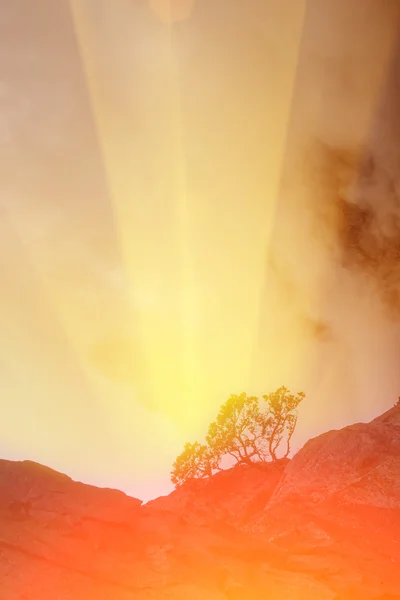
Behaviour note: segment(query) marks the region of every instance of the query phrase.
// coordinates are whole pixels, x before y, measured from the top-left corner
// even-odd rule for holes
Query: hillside
[[[309,441],[292,460],[265,465],[239,466],[214,476],[210,481],[196,481],[145,505],[119,491],[97,488],[73,481],[68,477],[35,463],[0,461],[0,600],[89,600],[129,600],[150,598],[216,600],[220,599],[321,600],[380,598],[400,598],[400,408],[396,407],[367,424],[358,424],[325,434]]]

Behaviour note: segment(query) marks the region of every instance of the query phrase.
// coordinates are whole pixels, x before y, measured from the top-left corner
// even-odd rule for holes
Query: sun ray
[[[66,248],[62,244],[54,249],[49,243],[50,235],[43,244],[40,235],[35,238],[36,233],[35,229],[41,218],[46,216],[46,211],[59,210],[66,221],[71,215],[63,204],[63,190],[60,194],[60,207],[46,204],[53,190],[52,172],[53,162],[46,166],[46,174],[40,184],[39,193],[32,189],[26,190],[17,183],[13,198],[12,186],[4,196],[5,211],[18,239],[26,261],[30,266],[40,289],[44,305],[49,307],[49,318],[54,320],[61,331],[73,363],[82,381],[81,391],[67,407],[78,406],[76,431],[81,429],[80,415],[87,422],[93,421],[98,429],[106,435],[110,444],[116,444],[115,452],[118,452],[118,423],[110,421],[109,406],[110,394],[88,363],[86,343],[87,332],[76,295],[71,300],[69,287],[60,283],[60,262],[57,257],[57,250]],[[85,237],[88,233],[78,220],[76,229],[72,231],[73,239],[82,236],[80,240],[85,247]],[[87,273],[76,271],[76,263],[72,278],[86,277],[96,265],[90,265]],[[66,42],[70,41],[73,32],[66,27]],[[61,18],[67,17],[67,25],[72,23],[68,18],[70,13],[61,11]],[[44,72],[52,64],[44,59],[42,64]],[[73,220],[81,215],[80,211],[73,208]],[[81,245],[74,243],[71,250],[80,252]],[[31,109],[40,111],[40,107],[33,100]],[[80,67],[79,60],[71,66],[79,72]],[[126,331],[131,329],[131,323],[124,323]],[[21,170],[27,166],[20,163],[16,166]],[[100,314],[98,326],[105,317]],[[35,156],[32,163],[40,168],[40,163],[35,163]],[[79,88],[73,92],[79,97]],[[98,148],[94,146],[94,154],[98,153]],[[74,205],[75,197],[68,204]],[[71,234],[70,222],[67,233]],[[61,227],[63,236],[66,230]],[[73,50],[71,60],[75,59]],[[31,39],[35,40],[35,32]],[[51,131],[49,135],[57,135]],[[93,314],[97,310],[93,306]],[[87,99],[84,95],[84,104]],[[70,251],[71,245],[67,246]]]
[[[176,170],[177,204],[179,247],[179,254],[181,278],[180,303],[182,344],[181,348],[183,381],[181,402],[195,406],[196,401],[201,403],[201,397],[202,391],[199,380],[196,376],[196,359],[195,336],[197,315],[195,301],[196,295],[190,234],[190,209],[188,196],[186,162],[182,121],[182,112],[181,95],[179,81],[179,68],[174,27],[171,23],[167,25],[169,30],[168,45],[171,66],[170,85],[171,118],[172,128],[175,133],[173,137],[175,142],[173,155]],[[187,412],[184,406],[180,410],[181,415]]]
[[[265,300],[266,288],[268,284],[268,264],[274,230],[276,225],[279,196],[281,181],[284,165],[286,146],[290,125],[300,51],[304,34],[304,26],[307,10],[308,0],[303,0],[291,8],[290,24],[285,32],[288,39],[285,39],[287,57],[285,69],[282,73],[284,84],[282,92],[280,109],[277,115],[276,124],[278,131],[275,139],[274,152],[274,167],[272,171],[274,175],[268,186],[269,202],[268,213],[265,220],[266,225],[265,236],[262,251],[260,255],[260,283],[255,310],[257,316],[254,323],[254,331],[249,368],[249,387],[257,389],[261,383],[258,376],[260,343],[260,330],[264,323]],[[279,370],[274,362],[275,350],[272,346],[265,364],[265,370],[263,374],[264,385],[268,385],[269,376],[265,371]]]
[[[63,359],[63,369],[76,379],[80,393],[79,398],[73,398],[70,402],[65,413],[67,422],[69,416],[79,414],[81,418],[75,423],[74,430],[75,435],[83,435],[86,431],[86,423],[89,418],[101,434],[105,432],[111,434],[110,443],[113,444],[112,433],[108,428],[109,423],[107,411],[103,409],[98,390],[93,389],[92,381],[78,351],[72,331],[68,328],[51,287],[40,267],[19,231],[18,224],[12,214],[3,207],[1,211],[2,215],[2,222],[8,230],[7,236],[13,239],[18,245],[16,252],[30,272],[33,284],[33,290],[37,293],[41,300],[40,310],[45,312],[49,323],[48,327],[55,339],[61,341],[61,347],[55,346],[53,350],[56,356],[61,352]],[[57,400],[54,398],[54,410],[44,415],[44,419],[48,418],[52,426],[58,426],[52,420],[52,413],[57,414]],[[50,388],[53,384],[54,373],[47,373],[46,377],[48,381],[43,383],[45,388]],[[12,327],[13,323],[11,311],[4,310],[8,320],[7,325]],[[24,370],[25,366],[22,362],[22,373],[17,366],[15,375],[20,377]],[[40,357],[36,355],[31,358],[34,365]],[[18,269],[13,274],[13,279],[18,279]],[[30,314],[26,313],[21,320],[28,319]],[[47,370],[51,368],[51,362],[48,358]],[[34,382],[29,380],[26,384],[32,386]],[[18,315],[20,305],[16,305],[16,310]],[[71,389],[74,389],[75,383],[71,382]],[[29,286],[28,282],[24,280],[24,284]],[[86,402],[80,401],[83,396]],[[24,341],[21,334],[20,342]],[[4,309],[8,304],[4,302]],[[54,322],[55,328],[50,324]],[[22,323],[19,328],[23,330]],[[38,343],[37,339],[31,341]],[[6,328],[2,333],[6,334]],[[24,306],[23,301],[19,301]]]
[[[151,256],[151,228],[141,232],[139,239],[133,239],[138,227],[132,227],[132,215],[137,216],[140,211],[140,205],[146,199],[130,197],[127,188],[133,192],[133,179],[130,175],[132,169],[127,156],[123,160],[119,153],[125,137],[116,132],[117,124],[111,122],[112,114],[101,96],[101,84],[96,64],[95,35],[91,29],[89,18],[85,14],[84,3],[71,1],[71,10],[74,18],[76,33],[84,65],[99,137],[102,149],[115,210],[118,220],[121,244],[124,249],[125,265],[130,277],[137,324],[147,367],[146,374],[152,388],[149,406],[155,408],[157,404],[156,397],[161,398],[167,387],[170,396],[175,393],[176,399],[171,401],[170,408],[181,416],[185,413],[184,403],[194,392],[195,369],[194,365],[195,295],[190,252],[188,202],[179,85],[179,70],[174,43],[172,27],[168,24],[163,26],[164,32],[160,34],[163,65],[166,81],[164,89],[168,96],[163,98],[163,121],[160,125],[170,147],[167,167],[172,171],[172,184],[174,199],[171,214],[176,216],[176,222],[171,225],[178,255],[176,264],[170,261],[166,266],[176,279],[175,290],[178,300],[171,299],[173,306],[168,308],[174,313],[178,310],[179,333],[170,331],[168,320],[157,324],[149,306],[140,306],[141,288],[146,292],[146,281],[149,277],[143,267],[144,261],[157,262]],[[154,276],[162,282],[163,259],[161,255],[160,264],[150,265]],[[168,359],[172,347],[173,353],[172,364]],[[155,293],[150,289],[148,302]],[[149,281],[149,287],[154,286],[154,281]],[[128,109],[128,118],[133,116]]]
[[[123,262],[123,268],[128,280],[129,294],[130,301],[134,304],[134,298],[136,279],[136,273],[133,265],[131,237],[132,233],[128,228],[124,227],[126,208],[129,199],[119,185],[113,169],[114,163],[108,137],[112,139],[112,124],[110,120],[110,114],[105,114],[101,107],[101,103],[97,89],[96,66],[91,43],[93,39],[89,20],[85,17],[84,2],[70,0],[69,4],[75,37],[79,52],[87,86],[87,90],[100,151],[109,195],[117,229],[118,239]],[[138,341],[137,349],[141,356],[140,374],[135,381],[137,392],[148,401],[148,405],[151,409],[151,376],[149,378],[146,348],[146,339],[142,332],[141,322],[139,317],[132,322],[125,323],[126,334],[128,338],[133,337]],[[131,366],[131,371],[135,371],[134,359],[138,359],[137,353],[134,357],[126,357]],[[138,316],[136,311],[133,316]]]
[[[139,116],[126,104],[121,106],[121,115],[116,113],[121,97],[133,94],[134,82],[122,79],[120,94],[105,87],[119,85],[116,77],[112,83],[106,80],[106,72],[110,73],[110,64],[116,65],[115,47],[104,44],[113,27],[121,27],[121,19],[103,33],[103,47],[99,46],[101,24],[94,25],[94,3],[70,1],[104,158],[107,168],[127,269],[130,275],[136,315],[147,368],[147,378],[151,380],[154,406],[173,415],[184,429],[204,418],[204,396],[208,404],[214,404],[216,392],[225,393],[221,386],[227,370],[235,371],[234,379],[242,386],[248,385],[252,377],[255,341],[261,303],[265,250],[273,224],[278,185],[305,3],[301,1],[290,14],[280,5],[274,5],[276,22],[286,24],[274,42],[281,53],[278,66],[274,66],[274,81],[277,85],[268,108],[271,114],[270,144],[265,151],[268,161],[264,205],[257,206],[260,218],[250,246],[245,248],[246,265],[238,252],[239,238],[245,241],[252,216],[235,240],[237,212],[233,213],[225,249],[214,231],[212,199],[203,198],[207,221],[204,235],[212,234],[219,254],[225,252],[227,260],[219,297],[215,309],[209,307],[200,286],[198,269],[194,270],[192,235],[197,224],[193,210],[199,211],[203,200],[192,182],[188,191],[183,123],[184,109],[179,71],[177,31],[172,23],[151,22],[137,8],[135,13],[125,3],[126,18],[144,18],[143,38],[121,51],[121,62],[128,55],[140,55],[140,69],[146,67],[150,74],[145,78],[146,101],[158,108],[152,122],[138,123]],[[151,247],[151,235],[157,235],[155,224],[160,207],[154,200],[154,216],[151,222],[145,219],[139,204],[153,200],[140,196],[143,173],[135,175],[133,147],[128,131],[133,136],[145,130],[144,152],[154,151],[154,169],[158,169],[158,180],[165,183],[173,197],[164,202],[169,214],[164,230],[169,245],[164,256]],[[175,292],[162,316],[156,317],[150,306],[140,306],[140,297],[156,280],[164,301],[167,306],[171,287]],[[246,269],[249,288],[240,286],[231,308],[231,297],[234,280],[233,268],[238,268],[238,276]],[[220,361],[220,375],[209,373],[218,366],[210,364],[213,356]],[[208,244],[206,239],[197,240],[197,252],[204,252]],[[215,320],[226,302],[225,325]],[[252,154],[243,169],[247,169],[260,160]],[[211,325],[216,324],[217,343],[213,349]],[[210,330],[208,340],[201,328],[204,317]],[[224,191],[224,183],[210,181],[208,185]],[[262,81],[257,84],[263,93],[268,82]],[[232,334],[238,336],[234,345],[228,342]],[[107,8],[109,23],[113,20],[112,10]],[[260,196],[260,182],[254,182],[255,189]],[[164,94],[156,102],[155,93]],[[230,199],[226,198],[223,205],[229,206]],[[210,381],[203,386],[204,375]],[[202,306],[200,311],[199,300],[202,294]],[[221,335],[226,342],[223,350]],[[240,263],[234,266],[236,255]],[[219,208],[218,218],[224,215]],[[240,208],[244,210],[245,197]],[[143,260],[149,263],[145,270]],[[240,133],[236,143],[241,143]],[[159,147],[156,153],[156,139]]]

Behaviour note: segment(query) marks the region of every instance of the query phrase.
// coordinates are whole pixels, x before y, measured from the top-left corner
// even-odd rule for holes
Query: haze
[[[372,255],[366,246],[371,230],[349,243],[349,211],[366,203],[375,216],[374,249],[397,237],[387,229],[398,209],[398,129],[396,105],[399,79],[397,39],[399,9],[397,0],[252,0],[247,2],[111,0],[14,1],[1,7],[0,92],[1,211],[0,232],[1,339],[0,353],[2,416],[0,427],[0,453],[3,458],[36,460],[86,482],[118,488],[144,500],[170,491],[169,468],[185,441],[200,439],[221,403],[233,392],[266,393],[282,385],[307,394],[300,416],[295,448],[321,432],[375,416],[396,402],[400,387],[396,259],[384,261],[391,253]],[[367,159],[377,165],[372,175],[364,172]]]

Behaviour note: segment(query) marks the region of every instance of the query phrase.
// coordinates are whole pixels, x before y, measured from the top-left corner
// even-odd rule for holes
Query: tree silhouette
[[[186,443],[183,451],[174,462],[171,474],[171,481],[177,487],[190,480],[209,477],[221,468],[221,461],[227,457],[231,457],[239,464],[248,464],[252,462],[261,462],[274,461],[288,456],[290,452],[290,444],[297,422],[297,407],[306,395],[301,392],[293,396],[286,387],[281,387],[274,392],[263,396],[261,400],[254,396],[248,396],[244,393],[231,396],[221,407],[215,421],[209,425],[205,444],[195,443]],[[279,458],[278,452],[284,444],[285,451]]]
[[[174,485],[178,486],[191,479],[197,479],[210,476],[219,467],[208,447],[197,442],[192,443],[186,443],[183,452],[179,455],[174,463],[171,475],[171,480]]]

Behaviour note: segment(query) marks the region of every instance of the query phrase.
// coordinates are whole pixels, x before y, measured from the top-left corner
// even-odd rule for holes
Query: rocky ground
[[[114,490],[101,489],[75,482],[66,476],[34,463],[0,461],[0,600],[133,600],[158,598],[176,600],[222,600],[226,598],[241,600],[317,600],[400,599],[400,407],[395,407],[369,424],[358,424],[325,434],[309,441],[292,460],[265,465],[241,466],[220,473],[207,482],[193,482],[167,496],[145,504]]]

